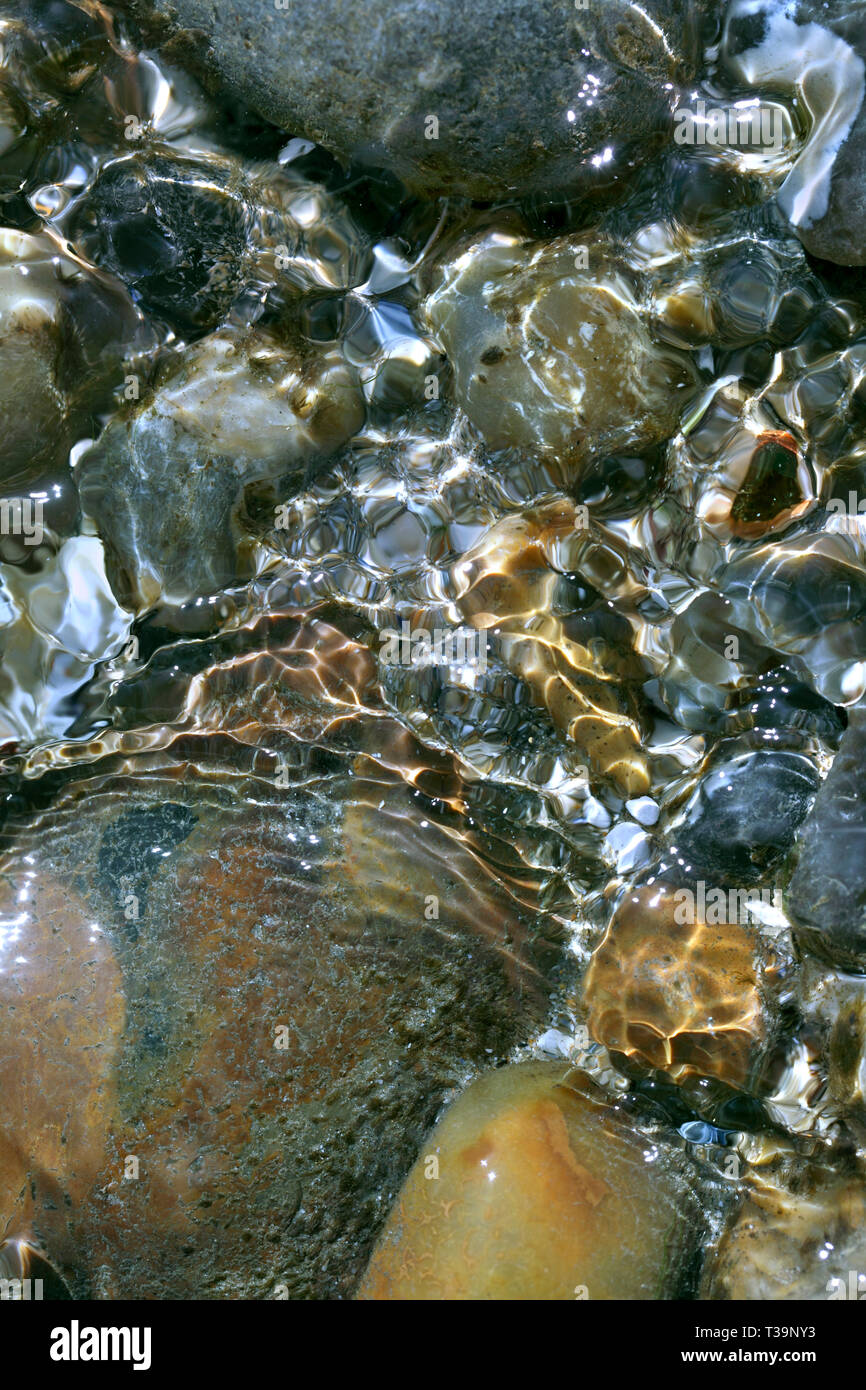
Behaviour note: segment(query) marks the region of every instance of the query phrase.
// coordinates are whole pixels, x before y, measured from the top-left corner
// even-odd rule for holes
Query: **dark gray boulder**
[[[696,69],[708,5],[705,0],[648,0],[644,6],[625,0],[593,0],[582,9],[572,0],[335,0],[236,0],[230,5],[207,0],[127,0],[138,19],[181,60],[213,76],[269,120],[294,135],[306,135],[341,157],[392,170],[418,192],[463,194],[482,200],[574,187],[581,175],[597,184],[600,173],[591,160],[610,146],[625,159],[645,159],[669,125],[672,94],[662,85],[689,81]]]
[[[811,813],[802,826],[798,840],[799,858],[787,893],[787,907],[803,945],[846,969],[866,973],[866,709],[859,707],[851,712],[849,725],[828,776],[818,791]]]
[[[725,745],[720,746],[718,760],[701,781],[685,810],[683,827],[673,832],[674,852],[690,873],[713,884],[751,885],[764,881],[791,847],[797,825],[805,818],[816,789],[817,776],[809,759],[796,751],[771,746],[725,757]]]

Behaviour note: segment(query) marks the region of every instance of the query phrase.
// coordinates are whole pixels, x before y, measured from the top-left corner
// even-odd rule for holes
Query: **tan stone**
[[[72,888],[34,874],[23,863],[0,878],[0,1051],[0,1214],[6,1238],[26,1241],[39,1251],[48,1246],[59,1260],[72,1253],[67,1236],[68,1209],[86,1201],[104,1159],[104,1148],[115,1111],[114,1069],[124,1024],[122,976],[103,926]]]
[[[568,1300],[649,1299],[672,1295],[692,1209],[687,1190],[650,1141],[627,1127],[609,1105],[577,1087],[582,1084],[560,1063],[530,1063],[510,1066],[482,1076],[453,1104],[428,1140],[393,1210],[359,1289],[361,1300]]]
[[[459,609],[473,628],[493,632],[504,661],[513,672],[525,680],[537,702],[546,709],[556,729],[575,745],[579,756],[587,760],[592,774],[610,780],[625,796],[638,796],[650,790],[649,770],[641,746],[641,732],[635,690],[647,677],[632,646],[618,647],[599,636],[575,636],[568,619],[552,611],[555,590],[564,573],[552,563],[554,557],[585,572],[590,582],[601,579],[593,570],[622,561],[579,527],[575,504],[565,501],[499,523],[454,567]]]

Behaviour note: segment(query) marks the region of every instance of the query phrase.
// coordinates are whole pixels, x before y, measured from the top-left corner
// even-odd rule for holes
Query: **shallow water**
[[[750,1185],[807,1171],[817,1187],[861,1161],[860,1023],[847,1064],[834,1059],[832,1034],[855,983],[798,954],[785,904],[795,839],[866,685],[863,418],[866,306],[862,276],[808,258],[781,210],[814,171],[802,109],[770,81],[786,138],[771,152],[670,143],[645,169],[617,168],[617,196],[491,206],[414,198],[391,176],[350,167],[213,96],[139,44],[124,16],[85,2],[8,12],[0,31],[0,398],[5,438],[0,583],[4,1027],[23,1008],[23,1054],[3,1071],[9,1236],[28,1241],[79,1297],[351,1296],[391,1203],[442,1105],[485,1068],[528,1059],[564,1059],[626,1108],[635,1131],[687,1164],[712,1246]],[[763,71],[726,71],[714,49],[700,87],[710,101],[744,100]],[[151,1174],[148,1194],[124,1195],[130,1155]],[[317,1132],[339,1134],[339,1152],[317,1165]],[[74,1122],[59,1099],[72,1084],[87,1100]],[[71,1226],[49,1215],[60,1193],[76,1210]],[[62,1032],[75,1040],[62,1066],[52,1048]],[[69,1123],[72,1160],[50,1137]],[[683,1287],[695,1297],[701,1271],[691,1263]],[[34,1053],[26,1029],[50,1039]]]

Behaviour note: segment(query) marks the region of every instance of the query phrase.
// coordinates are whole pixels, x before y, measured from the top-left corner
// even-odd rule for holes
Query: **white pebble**
[[[650,797],[640,797],[625,801],[626,810],[642,825],[647,826],[655,825],[659,818],[659,808],[656,802]]]

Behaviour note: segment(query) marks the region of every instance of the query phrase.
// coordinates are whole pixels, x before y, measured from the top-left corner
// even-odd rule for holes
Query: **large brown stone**
[[[544,1018],[554,944],[539,918],[518,901],[530,888],[501,879],[459,814],[419,793],[425,784],[448,796],[458,784],[449,759],[431,759],[391,719],[360,716],[354,700],[370,673],[359,648],[323,625],[274,652],[229,663],[199,679],[188,699],[201,727],[146,751],[137,732],[37,810],[13,819],[0,889],[0,922],[26,916],[26,945],[12,942],[0,990],[0,1058],[26,1085],[5,1084],[0,1146],[0,1215],[10,1237],[24,1240],[56,1266],[76,1297],[344,1297],[360,1275],[381,1222],[444,1098],[473,1071],[506,1057]],[[207,723],[224,719],[232,734],[211,732]]]

